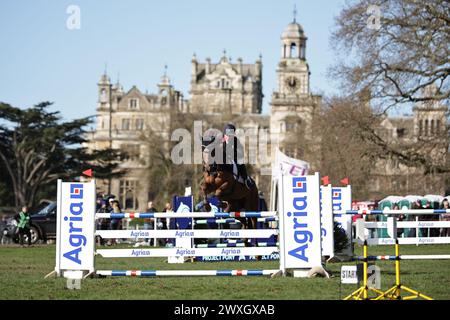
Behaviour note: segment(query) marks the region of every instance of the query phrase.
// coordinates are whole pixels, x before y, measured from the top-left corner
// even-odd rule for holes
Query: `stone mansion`
[[[224,55],[215,63],[209,57],[200,62],[194,54],[191,60],[191,67],[189,100],[185,99],[183,93],[173,87],[167,74],[163,75],[153,94],[144,93],[135,86],[125,91],[120,83],[112,84],[106,73],[102,75],[98,84],[97,120],[95,130],[89,134],[87,148],[100,149],[110,147],[127,151],[129,157],[121,163],[121,167],[128,169],[128,173],[121,178],[100,182],[101,191],[115,194],[125,210],[146,210],[147,201],[153,200],[155,190],[151,190],[147,176],[149,147],[139,142],[141,133],[150,128],[165,139],[169,139],[171,134],[170,130],[171,114],[191,114],[220,119],[225,115],[239,119],[238,127],[246,129],[264,129],[270,132],[270,148],[278,147],[288,155],[294,157],[301,157],[300,148],[285,148],[282,143],[289,135],[295,133],[299,124],[306,135],[310,134],[312,118],[321,109],[322,97],[311,92],[310,87],[310,69],[307,59],[307,38],[301,25],[294,20],[281,32],[280,51],[280,59],[276,70],[278,85],[271,97],[269,114],[262,114],[263,91],[263,64],[260,57],[253,63],[248,63],[239,58],[234,64]],[[419,134],[419,123],[422,123],[420,134],[445,125],[445,109],[438,107],[415,107],[413,117],[399,119],[389,118],[384,123],[392,135],[405,137]],[[267,164],[255,163],[253,174],[265,195],[269,195],[270,177],[261,175],[261,170],[267,170]],[[383,179],[395,173],[391,169],[381,170],[376,179],[377,183],[388,183]],[[190,179],[200,179],[199,175]]]

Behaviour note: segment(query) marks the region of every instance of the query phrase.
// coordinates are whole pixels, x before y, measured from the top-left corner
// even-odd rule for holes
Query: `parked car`
[[[30,215],[31,219],[31,224],[30,229],[32,238],[31,242],[34,244],[40,240],[46,241],[50,239],[56,239],[56,202],[51,202],[35,213]]]

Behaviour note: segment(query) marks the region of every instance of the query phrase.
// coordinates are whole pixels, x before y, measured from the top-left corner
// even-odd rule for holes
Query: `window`
[[[425,120],[424,123],[424,136],[428,136],[428,120]]]
[[[130,119],[122,119],[122,130],[130,130]]]
[[[135,144],[122,144],[121,146],[121,150],[125,153],[121,160],[137,161],[140,157],[140,146]]]
[[[286,123],[286,131],[289,132],[296,132],[297,130],[297,124],[294,122],[289,122],[291,121],[287,122]]]
[[[423,120],[419,120],[419,136],[421,136],[423,131]]]
[[[436,134],[439,135],[440,133],[440,127],[441,125],[440,120],[436,120]]]
[[[397,134],[398,138],[402,138],[404,137],[406,133],[406,129],[404,128],[397,128]]]
[[[139,206],[138,199],[139,181],[135,180],[120,180],[119,189],[119,201],[122,206],[124,210],[130,209],[134,210],[138,209]]]
[[[143,119],[139,118],[140,119],[136,119],[136,123],[135,124],[136,126],[136,130],[143,130],[144,128],[144,123]]]
[[[300,49],[300,57],[301,59],[305,59],[305,50],[306,52],[305,48],[305,45],[303,44],[301,44]]]
[[[293,58],[297,58],[298,56],[297,51],[297,47],[295,43],[292,43],[290,47],[290,57]]]
[[[108,98],[107,94],[106,89],[102,89],[101,91],[100,98],[100,102],[104,103],[108,102]]]
[[[137,99],[130,99],[129,102],[129,108],[132,109],[138,109],[139,107],[139,100]]]
[[[430,123],[430,129],[431,135],[434,135],[435,131],[434,124],[434,120],[431,120]]]

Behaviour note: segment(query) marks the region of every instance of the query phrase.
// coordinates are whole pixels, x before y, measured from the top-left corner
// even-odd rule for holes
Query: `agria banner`
[[[334,257],[334,224],[332,202],[332,185],[326,186],[320,186],[320,195],[321,199],[320,203],[321,207],[321,220],[322,254],[323,256]]]
[[[282,176],[279,181],[282,181],[279,196],[280,220],[283,231],[282,239],[280,242],[280,249],[282,253],[280,257],[282,269],[292,268],[295,269],[304,269],[321,265],[321,228],[320,205],[320,181],[319,174],[309,176]]]
[[[96,195],[95,180],[87,183],[73,182],[62,182],[62,180],[58,180],[57,213],[57,223],[56,266],[55,270],[59,275],[61,270],[80,271],[88,271],[90,272],[94,270],[94,233],[95,213]]]
[[[346,187],[332,187],[332,205],[333,211],[344,211],[352,209],[352,204],[351,187],[350,185]],[[343,229],[346,233],[349,240],[349,246],[340,253],[350,257],[353,254],[351,245],[352,241],[352,216],[344,214],[334,214],[334,219]]]

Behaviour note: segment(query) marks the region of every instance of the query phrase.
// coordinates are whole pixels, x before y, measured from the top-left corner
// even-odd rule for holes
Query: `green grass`
[[[0,247],[0,299],[152,299],[210,300],[225,299],[237,300],[242,299],[256,300],[301,299],[339,299],[356,289],[356,285],[340,285],[340,269],[342,265],[351,265],[355,262],[327,264],[327,268],[335,275],[332,279],[317,278],[307,279],[284,277],[275,278],[263,277],[189,277],[139,278],[124,277],[83,279],[81,290],[69,290],[65,288],[66,280],[62,278],[43,279],[45,275],[54,269],[55,259],[55,245],[28,248],[12,247]],[[450,260],[424,261],[402,261],[402,282],[407,286],[437,299],[450,299]],[[142,258],[112,259],[96,258],[97,269],[277,269],[279,261],[253,262],[189,263],[179,265],[168,265],[163,258]],[[401,254],[450,254],[450,245],[439,245],[409,246],[403,245],[401,249]],[[395,281],[394,262],[378,261],[377,265],[381,268],[381,283],[383,291],[389,289]],[[369,247],[369,255],[386,255],[393,254],[393,246]],[[360,255],[362,250],[358,247],[355,252]]]

